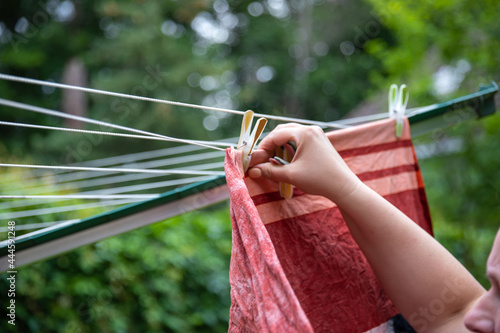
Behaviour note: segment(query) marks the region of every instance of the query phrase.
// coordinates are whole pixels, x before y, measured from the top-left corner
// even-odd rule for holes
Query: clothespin
[[[276,147],[275,149],[275,153],[274,160],[275,160],[281,164],[285,165],[290,163],[293,157],[288,150],[283,147]],[[280,194],[282,198],[288,199],[292,197],[293,195],[293,187],[291,184],[279,182]],[[291,144],[291,140],[289,144],[293,147],[292,148],[296,149],[295,143]]]
[[[251,155],[254,149],[256,143],[262,134],[267,123],[267,118],[260,118],[257,122],[252,132],[251,131],[251,127],[253,119],[254,112],[250,110],[247,110],[244,115],[241,128],[240,137],[238,143],[237,149],[242,150],[242,161],[244,172],[246,172],[250,163]]]
[[[396,128],[395,133],[398,138],[402,135],[404,121],[404,117],[409,97],[409,92],[406,85],[404,84],[399,87],[395,84],[391,84],[389,92],[389,118],[396,118]]]

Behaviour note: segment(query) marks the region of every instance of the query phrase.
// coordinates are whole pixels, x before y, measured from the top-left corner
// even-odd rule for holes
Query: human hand
[[[292,184],[306,193],[325,196],[335,202],[353,191],[360,182],[348,167],[320,128],[316,126],[306,126],[295,124],[280,125],[261,141],[257,150],[253,151],[249,172],[250,178],[258,178],[262,176],[277,181]],[[297,149],[291,163],[287,165],[277,165],[268,161],[274,156],[275,147],[285,145],[289,140],[296,143]]]

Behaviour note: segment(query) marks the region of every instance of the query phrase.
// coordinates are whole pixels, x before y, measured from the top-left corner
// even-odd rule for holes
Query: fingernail
[[[273,156],[275,157],[269,159],[270,162],[277,165],[286,165],[290,163],[286,161],[277,156]]]
[[[295,150],[293,146],[288,143],[287,142],[284,146],[284,147],[287,151],[291,157],[293,157],[295,153]]]
[[[281,163],[274,158],[269,158],[269,162],[271,162],[273,164],[278,165],[282,165]]]

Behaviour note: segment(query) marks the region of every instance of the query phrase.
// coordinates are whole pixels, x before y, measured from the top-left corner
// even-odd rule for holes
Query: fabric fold
[[[226,152],[226,176],[231,195],[231,213],[233,245],[230,267],[231,301],[229,332],[313,332],[312,328],[293,291],[281,267],[272,242],[247,189],[241,173],[241,153],[230,148]]]

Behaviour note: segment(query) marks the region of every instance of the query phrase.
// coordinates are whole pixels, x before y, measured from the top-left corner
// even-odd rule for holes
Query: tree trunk
[[[81,116],[85,117],[87,114],[88,102],[86,93],[80,91],[65,89],[62,90],[62,111],[72,115]],[[64,84],[87,87],[87,74],[83,64],[78,58],[74,57],[66,64],[63,75],[62,81]],[[83,128],[83,123],[77,120],[71,119],[66,119],[65,126],[71,128]]]

